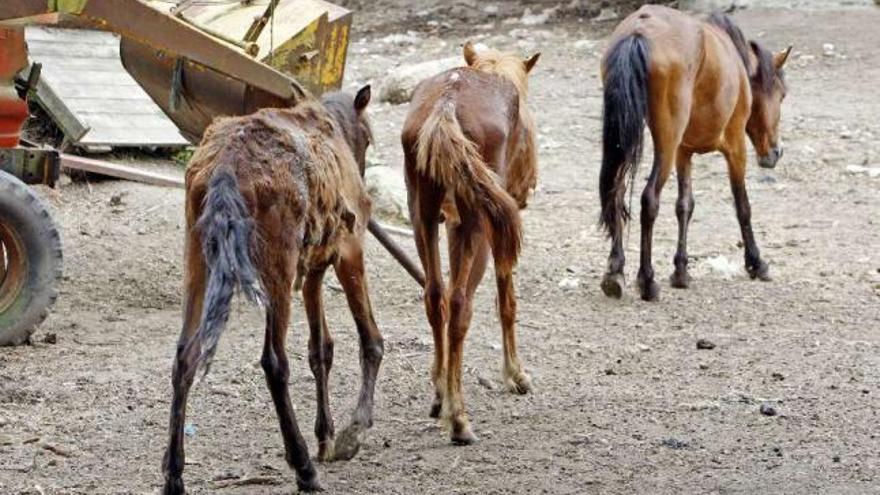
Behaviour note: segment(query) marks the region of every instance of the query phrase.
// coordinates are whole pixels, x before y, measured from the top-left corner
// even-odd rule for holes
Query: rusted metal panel
[[[18,145],[21,128],[28,115],[27,103],[19,96],[14,84],[14,76],[27,65],[27,55],[24,36],[24,31],[20,28],[0,28],[0,148],[13,147]]]
[[[7,149],[0,148],[0,169],[16,177],[26,184],[43,184],[54,188],[60,174],[59,158],[57,150],[48,149],[16,147]]]

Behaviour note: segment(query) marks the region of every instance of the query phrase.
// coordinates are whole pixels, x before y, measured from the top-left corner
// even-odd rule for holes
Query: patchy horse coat
[[[186,176],[186,236],[185,315],[172,377],[174,391],[171,413],[169,445],[164,460],[165,494],[183,493],[182,473],[184,464],[183,431],[187,395],[199,368],[207,369],[227,321],[230,302],[236,288],[266,308],[266,330],[262,364],[279,419],[289,465],[296,471],[298,487],[307,491],[321,488],[295,417],[288,391],[289,367],[285,347],[292,291],[302,285],[303,298],[310,329],[309,362],[316,379],[318,410],[315,427],[320,460],[347,459],[357,453],[363,432],[372,425],[373,391],[382,353],[382,339],[372,315],[364,274],[362,240],[370,215],[370,204],[360,173],[370,136],[364,110],[369,100],[369,86],[353,98],[337,94],[326,98],[323,104],[309,99],[291,109],[265,109],[249,116],[218,119],[210,126],[189,165]],[[352,423],[334,444],[334,424],[329,409],[328,377],[333,357],[333,342],[326,325],[321,299],[322,280],[327,268],[333,265],[345,292],[361,338],[362,386]]]

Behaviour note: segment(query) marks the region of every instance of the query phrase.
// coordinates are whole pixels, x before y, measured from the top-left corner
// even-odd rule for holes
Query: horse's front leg
[[[770,280],[768,265],[762,259],[754,237],[751,222],[751,209],[745,185],[745,174],[747,159],[746,143],[744,136],[740,141],[722,152],[727,161],[731,188],[735,203],[736,212],[744,245],[745,255],[745,267],[751,278],[766,281]]]
[[[340,434],[335,447],[335,460],[348,460],[355,456],[359,450],[366,432],[373,424],[374,394],[377,377],[384,352],[383,340],[373,316],[368,290],[362,250],[360,240],[353,240],[343,246],[335,268],[338,279],[344,290],[359,335],[360,345],[360,359],[362,371],[362,381],[357,405],[352,417],[351,424]]]
[[[675,270],[670,279],[671,286],[675,288],[687,288],[690,284],[691,279],[688,273],[687,235],[694,208],[694,200],[691,177],[691,153],[679,150],[676,163],[678,190],[678,198],[676,204],[676,212],[678,223],[678,242],[674,260]]]

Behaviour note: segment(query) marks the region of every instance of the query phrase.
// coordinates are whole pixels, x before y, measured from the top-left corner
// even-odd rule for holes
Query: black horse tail
[[[649,58],[650,53],[648,41],[639,34],[633,34],[620,40],[611,48],[604,62],[603,154],[599,185],[601,208],[600,223],[612,239],[621,237],[623,225],[628,221],[630,214],[625,203],[627,177],[634,178],[641,159],[644,139],[644,128],[648,110]]]
[[[221,335],[225,329],[232,297],[237,286],[252,303],[265,305],[266,301],[258,273],[252,262],[250,250],[253,235],[254,223],[239,189],[237,179],[232,167],[222,163],[214,172],[209,182],[203,205],[203,210],[196,225],[202,241],[202,248],[208,271],[208,278],[204,296],[202,313],[199,328],[188,343],[187,347],[197,346],[192,350],[198,353],[196,369],[203,369],[206,375]]]

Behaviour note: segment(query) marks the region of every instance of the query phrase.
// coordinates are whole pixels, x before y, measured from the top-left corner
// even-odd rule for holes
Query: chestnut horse
[[[336,94],[325,97],[322,104],[311,99],[291,109],[265,109],[249,116],[218,119],[209,127],[186,172],[186,206],[185,313],[173,371],[173,396],[170,419],[170,438],[163,464],[166,494],[185,493],[181,477],[184,466],[183,440],[186,402],[193,380],[200,368],[207,371],[228,318],[230,301],[237,286],[250,300],[266,308],[265,340],[261,362],[280,423],[288,463],[296,472],[298,487],[306,491],[320,490],[318,478],[296,420],[288,391],[289,364],[285,349],[292,291],[301,287],[310,330],[309,363],[316,380],[318,406],[315,431],[319,443],[318,460],[350,459],[359,449],[361,434],[372,425],[374,387],[383,352],[383,341],[372,315],[364,269],[363,238],[371,207],[360,176],[371,134],[364,111],[370,99],[369,85],[355,95]],[[329,407],[328,377],[333,359],[333,342],[325,320],[321,297],[322,279],[331,264],[346,295],[360,337],[362,381],[359,399],[351,424],[334,444],[334,426]]]
[[[415,91],[402,134],[409,207],[419,256],[426,275],[424,301],[435,344],[434,362],[431,375],[436,392],[430,415],[436,418],[442,413],[450,428],[452,442],[459,444],[470,444],[477,440],[468,423],[463,400],[461,378],[463,345],[472,315],[473,296],[484,274],[490,251],[494,260],[504,351],[503,377],[506,388],[521,395],[530,391],[530,378],[524,372],[517,356],[515,330],[516,306],[513,276],[521,245],[521,224],[519,209],[525,207],[530,191],[535,187],[537,172],[534,125],[526,103],[529,72],[537,61],[539,53],[528,59],[487,49],[478,53],[470,42],[464,48],[465,67],[450,70],[421,82]],[[451,281],[448,291],[444,288],[438,249],[438,224],[445,221],[448,237]]]
[[[622,243],[623,226],[630,217],[625,204],[626,176],[634,177],[642,152],[645,121],[651,131],[654,147],[654,163],[641,199],[641,254],[638,282],[642,299],[651,301],[658,297],[659,287],[655,281],[651,258],[653,225],[658,214],[660,193],[672,169],[676,169],[679,191],[676,207],[679,229],[671,286],[686,288],[691,280],[687,272],[687,231],[694,207],[691,179],[691,157],[696,154],[720,151],[727,161],[729,178],[745,248],[745,267],[752,278],[769,279],[767,264],[762,260],[752,232],[750,208],[745,186],[748,136],[756,150],[760,167],[773,168],[783,153],[778,131],[782,102],[787,91],[782,67],[792,47],[773,55],[756,42],[747,43],[740,29],[726,16],[714,14],[706,21],[700,21],[671,8],[649,5],[641,8],[623,21],[614,32],[602,66],[604,90],[603,156],[600,177],[601,220],[612,242],[607,272],[601,285],[606,295],[620,298],[623,291],[624,253]]]

